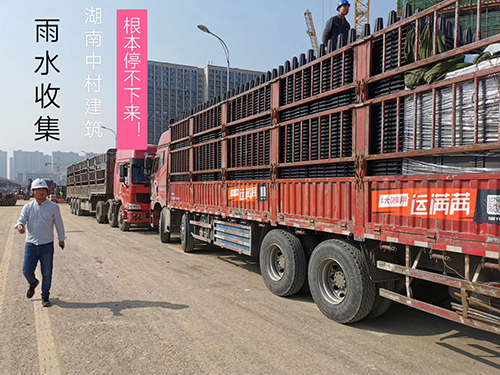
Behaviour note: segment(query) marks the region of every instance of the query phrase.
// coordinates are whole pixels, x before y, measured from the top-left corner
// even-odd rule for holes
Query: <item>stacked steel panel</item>
[[[216,105],[203,112],[193,116],[193,135],[191,138],[193,162],[193,182],[214,181],[220,181],[222,178],[221,170],[222,150],[221,144],[222,130],[222,110],[220,105]]]
[[[271,106],[271,88],[270,84],[262,85],[278,75],[276,70],[261,76],[257,80],[242,88],[240,95],[228,101],[227,122],[226,132],[228,140],[228,168],[227,177],[228,181],[249,180],[264,180],[270,178],[270,129],[272,125],[270,110]]]
[[[326,112],[354,104],[356,100],[355,87],[346,87],[354,82],[354,50],[349,48],[295,71],[290,70],[306,64],[304,54],[300,59],[294,58],[291,63],[287,61],[284,65],[285,76],[280,81],[280,106],[279,116],[280,126],[280,148],[278,178],[283,179],[345,177],[355,176],[354,162],[339,162],[334,159],[352,157],[353,131],[352,109],[331,113]],[[329,42],[329,53],[338,49],[355,40],[355,34],[352,30],[348,38],[339,37],[335,44]],[[306,62],[311,63],[315,60],[311,52]],[[324,46],[320,47],[322,57],[324,52]],[[309,99],[321,94],[320,98]],[[324,164],[310,163],[312,162],[323,162]],[[336,92],[328,95],[332,91]]]
[[[189,149],[190,145],[189,136],[189,120],[185,120],[174,124],[170,127],[171,135],[171,145],[172,175],[171,177],[173,182],[189,182],[189,172],[190,158]]]
[[[456,98],[454,104],[452,86],[436,90],[436,101],[435,120],[438,125],[433,132],[432,120],[433,116],[433,99],[432,92],[427,92],[417,95],[417,108],[415,112],[415,101],[413,97],[407,97],[405,101],[407,110],[404,116],[404,121],[406,130],[403,148],[406,151],[473,145],[477,143],[485,144],[499,142],[500,120],[500,112],[498,100],[499,91],[497,78],[491,76],[482,78],[478,80],[477,111],[477,122],[476,118],[475,87],[473,80],[457,84]],[[479,153],[462,158],[435,158],[435,166],[448,166],[450,172],[456,167],[466,166],[472,168],[478,168],[476,172],[481,172],[481,168],[496,168],[497,157],[490,154],[482,156],[483,161],[478,164],[477,159]],[[406,173],[411,174],[418,174],[419,168],[418,164],[407,162]],[[416,161],[427,162],[429,161],[417,157]],[[436,170],[443,170],[441,167]]]
[[[441,155],[413,158],[407,158],[403,159],[403,174],[408,175],[435,174],[460,174],[483,173],[499,173],[500,169],[500,153],[489,152],[487,153],[459,154]]]
[[[382,154],[399,152],[403,137],[403,130],[399,120],[399,114],[404,112],[404,103],[400,102],[398,110],[398,101],[394,99],[372,105],[370,115],[370,154]],[[405,26],[401,32],[401,42],[398,28],[381,36],[375,37],[372,43],[372,56],[371,75],[375,76],[395,69],[406,64],[403,51],[404,44],[411,26]],[[405,89],[404,74],[399,74],[375,82],[369,85],[368,94],[370,99],[397,93]],[[391,159],[389,160],[372,161],[368,163],[368,173],[375,176],[384,175],[400,175],[402,171],[402,159]],[[395,11],[391,11],[388,16],[388,27],[399,21]],[[383,30],[383,18],[377,18],[374,33]],[[407,6],[403,15],[405,19],[412,15],[411,6]]]

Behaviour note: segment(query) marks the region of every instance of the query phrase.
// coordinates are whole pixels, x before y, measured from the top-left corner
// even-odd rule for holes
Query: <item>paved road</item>
[[[16,207],[0,207],[0,374],[268,374],[500,374],[500,336],[466,327],[395,304],[382,318],[347,326],[334,323],[320,313],[309,295],[290,298],[277,298],[266,289],[254,260],[214,247],[203,247],[190,254],[183,253],[178,242],[170,245],[161,244],[156,233],[140,230],[123,233],[90,217],[71,216],[68,205],[60,205],[68,236],[66,250],[56,249],[54,278],[51,296],[54,306],[42,309],[38,288],[32,301],[25,298],[27,285],[21,272],[25,237],[12,229],[24,202],[19,202]]]

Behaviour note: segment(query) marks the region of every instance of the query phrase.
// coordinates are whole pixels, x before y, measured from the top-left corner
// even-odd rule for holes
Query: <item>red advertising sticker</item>
[[[372,213],[392,216],[415,217],[420,217],[432,219],[463,221],[473,221],[476,207],[477,189],[449,188],[436,188],[434,189],[412,189],[390,190],[381,190],[372,192]]]
[[[267,189],[267,184],[254,184],[256,185],[251,185],[232,187],[228,188],[229,199],[230,201],[247,202],[262,202],[268,200]]]
[[[251,185],[249,186],[241,186],[229,188],[229,201],[237,201],[256,202],[258,199],[258,185]]]

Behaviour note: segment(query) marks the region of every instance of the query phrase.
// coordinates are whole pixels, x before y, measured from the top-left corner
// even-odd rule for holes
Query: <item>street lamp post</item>
[[[115,148],[117,148],[117,135],[115,130],[111,129],[101,125],[100,127],[103,129],[108,130],[114,133],[115,139]]]
[[[230,89],[229,80],[230,60],[230,57],[228,48],[226,44],[220,37],[213,33],[205,26],[200,24],[196,26],[202,31],[212,35],[217,38],[220,42],[222,46],[226,56],[227,64],[227,91],[231,90]]]

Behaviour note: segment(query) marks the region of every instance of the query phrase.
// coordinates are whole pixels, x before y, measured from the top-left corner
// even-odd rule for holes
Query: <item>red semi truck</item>
[[[96,220],[100,223],[108,222],[111,227],[119,227],[123,232],[129,230],[131,225],[138,225],[147,226],[150,222],[149,212],[150,200],[150,179],[145,173],[145,167],[144,163],[146,155],[154,155],[157,147],[149,145],[147,150],[119,150],[111,149],[106,153],[78,163],[68,167],[67,199],[70,204],[72,213],[81,216],[92,212],[96,212]]]
[[[170,242],[171,233],[179,232],[183,251],[192,253],[197,243],[208,243],[259,258],[261,274],[268,289],[278,296],[289,296],[309,288],[317,306],[328,318],[344,324],[384,314],[392,300],[476,328],[500,333],[500,195],[499,88],[495,78],[500,72],[500,59],[488,60],[487,64],[458,69],[437,81],[420,83],[415,89],[405,89],[405,78],[437,68],[456,56],[482,50],[489,45],[500,42],[500,34],[482,40],[478,31],[474,42],[459,34],[457,1],[449,0],[414,15],[406,11],[405,17],[375,32],[338,49],[318,58],[301,56],[249,84],[180,118],[162,135],[152,169],[151,224],[159,227],[161,242]],[[421,285],[442,285],[453,299],[444,306],[425,302],[425,295],[414,296],[414,286],[419,280]],[[404,53],[405,47],[418,46],[424,37],[431,42],[431,56]],[[438,39],[449,45],[445,52],[438,53]],[[478,1],[476,18],[480,21],[483,2]]]

